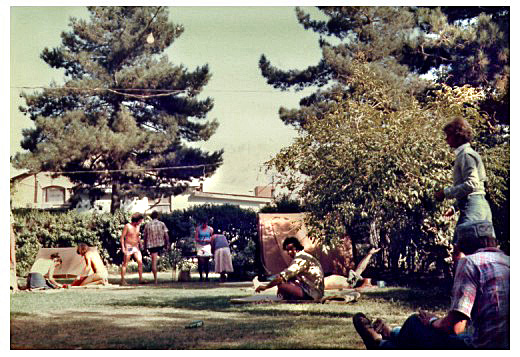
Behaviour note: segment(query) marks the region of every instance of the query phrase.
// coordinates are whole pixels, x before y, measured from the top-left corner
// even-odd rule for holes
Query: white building
[[[170,212],[177,209],[185,209],[196,205],[211,204],[229,204],[256,211],[273,201],[273,186],[257,186],[254,190],[254,195],[248,195],[213,192],[204,192],[202,183],[198,186],[191,187],[182,195],[165,197],[159,200],[150,199],[146,197],[141,199],[135,198],[122,201],[122,208],[131,212],[149,213],[154,210],[161,212]],[[69,201],[74,184],[64,176],[52,177],[51,173],[41,172],[39,173],[25,173],[11,178],[11,203],[13,208],[38,208],[42,209],[55,208],[69,208]],[[88,211],[109,212],[111,200],[109,188],[103,197],[95,201],[93,207],[86,197],[75,209],[84,212]]]

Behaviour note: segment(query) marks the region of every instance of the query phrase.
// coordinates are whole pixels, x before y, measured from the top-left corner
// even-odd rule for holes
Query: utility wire
[[[167,167],[153,168],[119,169],[93,170],[88,170],[66,171],[45,171],[54,174],[65,174],[86,173],[101,173],[124,172],[141,172],[158,171],[176,169],[184,169],[199,168],[203,168],[211,166],[215,166],[218,164],[201,164],[199,165],[177,166]]]
[[[157,89],[143,88],[91,88],[69,87],[62,87],[32,86],[11,86],[10,89],[35,89],[58,90],[71,90],[88,92],[89,91],[110,91],[119,94],[129,96],[138,96],[137,94],[125,93],[119,91],[125,91],[129,92],[134,91],[139,91],[156,92],[161,94],[151,95],[147,96],[160,96],[176,94],[182,93],[188,90]],[[236,90],[230,89],[212,89],[204,91],[211,92],[219,92],[242,93],[276,93],[271,90],[237,89]]]

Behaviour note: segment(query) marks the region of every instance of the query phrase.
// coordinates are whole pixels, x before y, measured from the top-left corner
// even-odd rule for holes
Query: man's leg
[[[355,270],[356,273],[360,276],[362,276],[363,271],[364,272],[368,265],[372,256],[381,250],[381,248],[371,248],[369,252],[360,262]]]
[[[158,283],[157,276],[157,263],[158,253],[156,252],[152,253],[151,252],[152,266],[152,271],[154,278],[154,283],[156,284]]]
[[[103,279],[99,274],[95,273],[86,277],[80,284],[80,286],[84,286],[88,284],[93,285],[103,284]]]
[[[200,276],[199,280],[202,281],[203,279],[203,262],[204,258],[202,257],[197,257],[198,267],[199,276]]]
[[[139,282],[140,283],[144,282],[143,281],[142,279],[143,269],[142,256],[140,251],[138,249],[136,253],[134,253],[134,258],[137,262],[138,266]]]
[[[205,257],[204,260],[204,266],[205,278],[207,282],[209,279],[209,262],[210,258],[209,257]]]
[[[123,262],[121,268],[121,278],[120,285],[127,285],[126,280],[125,282],[125,277],[128,261],[130,257],[130,255],[124,254]]]
[[[282,297],[285,300],[304,300],[308,298],[304,291],[303,290],[299,285],[292,282],[287,282],[289,283],[283,283],[278,285],[278,295]]]
[[[462,338],[459,338],[455,335],[448,335],[440,332],[428,326],[425,326],[417,314],[412,314],[405,322],[401,328],[396,339],[396,346],[400,349],[467,349],[468,347]]]

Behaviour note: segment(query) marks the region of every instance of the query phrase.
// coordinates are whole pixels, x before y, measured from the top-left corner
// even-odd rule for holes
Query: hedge
[[[16,241],[17,275],[22,276],[27,275],[40,247],[69,247],[74,246],[81,242],[97,247],[104,262],[108,266],[121,263],[122,259],[119,240],[124,224],[129,221],[130,213],[119,211],[114,214],[106,213],[79,213],[75,211],[55,212],[32,209],[14,209],[13,212]],[[231,278],[238,279],[249,279],[260,271],[257,248],[258,235],[257,226],[257,217],[255,212],[230,205],[204,205],[182,210],[176,210],[170,213],[162,213],[159,218],[165,223],[169,230],[170,242],[177,244],[179,252],[173,252],[188,257],[194,255],[194,227],[202,217],[206,217],[216,233],[225,231],[230,241],[235,272]],[[161,259],[159,269],[171,269],[172,263],[167,259]],[[149,269],[149,258],[145,258],[145,269]]]

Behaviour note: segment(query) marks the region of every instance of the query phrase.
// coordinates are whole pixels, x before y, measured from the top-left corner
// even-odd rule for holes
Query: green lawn
[[[170,282],[167,275],[162,275],[161,283],[157,286],[151,285],[133,286],[110,289],[82,289],[55,291],[51,293],[25,292],[11,294],[10,303],[11,349],[363,349],[364,345],[352,326],[352,316],[360,310],[371,317],[383,317],[391,324],[400,324],[419,307],[438,312],[447,308],[449,298],[441,293],[441,289],[422,290],[390,287],[365,291],[358,302],[345,305],[331,304],[261,304],[236,305],[229,302],[229,298],[249,296],[252,292],[251,288],[221,286],[216,280],[206,283],[192,282],[186,283]],[[185,325],[194,320],[204,320],[204,327],[185,330]]]

